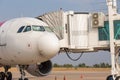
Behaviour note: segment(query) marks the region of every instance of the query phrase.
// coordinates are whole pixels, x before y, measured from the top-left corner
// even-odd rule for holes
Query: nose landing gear
[[[5,72],[0,72],[0,80],[5,80],[6,77],[6,80],[12,80],[12,73],[7,71],[12,67],[8,66],[4,66]]]
[[[4,70],[6,70],[4,72],[0,72],[0,80],[12,80],[12,73],[7,71],[12,67],[8,66],[4,66]],[[25,74],[24,70],[25,70],[27,66],[21,65],[19,65],[19,69],[21,74],[21,78],[18,79],[21,80],[28,80],[28,78],[25,78]]]

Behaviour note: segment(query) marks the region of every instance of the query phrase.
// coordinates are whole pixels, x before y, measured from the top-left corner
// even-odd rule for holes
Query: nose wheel
[[[4,72],[0,72],[0,80],[4,80],[5,78],[5,73]]]
[[[12,73],[7,71],[10,69],[10,66],[4,66],[5,72],[0,72],[0,80],[5,80],[6,77],[6,80],[12,80]]]

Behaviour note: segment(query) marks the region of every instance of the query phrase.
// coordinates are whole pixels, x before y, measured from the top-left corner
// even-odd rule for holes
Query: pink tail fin
[[[6,22],[4,21],[5,22],[0,22],[0,27]]]

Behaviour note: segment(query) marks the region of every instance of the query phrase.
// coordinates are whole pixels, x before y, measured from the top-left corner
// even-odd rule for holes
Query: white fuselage
[[[40,63],[48,60],[55,56],[58,53],[59,49],[59,41],[55,34],[51,32],[43,31],[34,31],[32,26],[35,25],[44,27],[48,25],[43,22],[34,18],[17,18],[8,21],[3,24],[2,25],[0,28],[0,64],[3,65],[14,65],[21,64],[25,65],[29,64]],[[22,26],[24,27],[20,32],[18,31]],[[31,30],[27,29],[26,30],[27,26],[31,27]],[[24,31],[27,30],[29,31]]]

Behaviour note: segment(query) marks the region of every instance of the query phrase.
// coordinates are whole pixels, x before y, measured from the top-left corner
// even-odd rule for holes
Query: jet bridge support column
[[[117,9],[116,4],[116,0],[106,0],[108,7],[109,22],[109,26],[110,38],[110,46],[111,60],[111,66],[112,64],[111,68],[112,66],[111,71],[111,76],[108,77],[107,80],[120,80],[120,74],[119,73],[120,69],[118,68],[120,68],[118,58],[119,60],[119,47],[115,46],[114,31],[114,23],[113,25],[114,16],[117,15]]]

